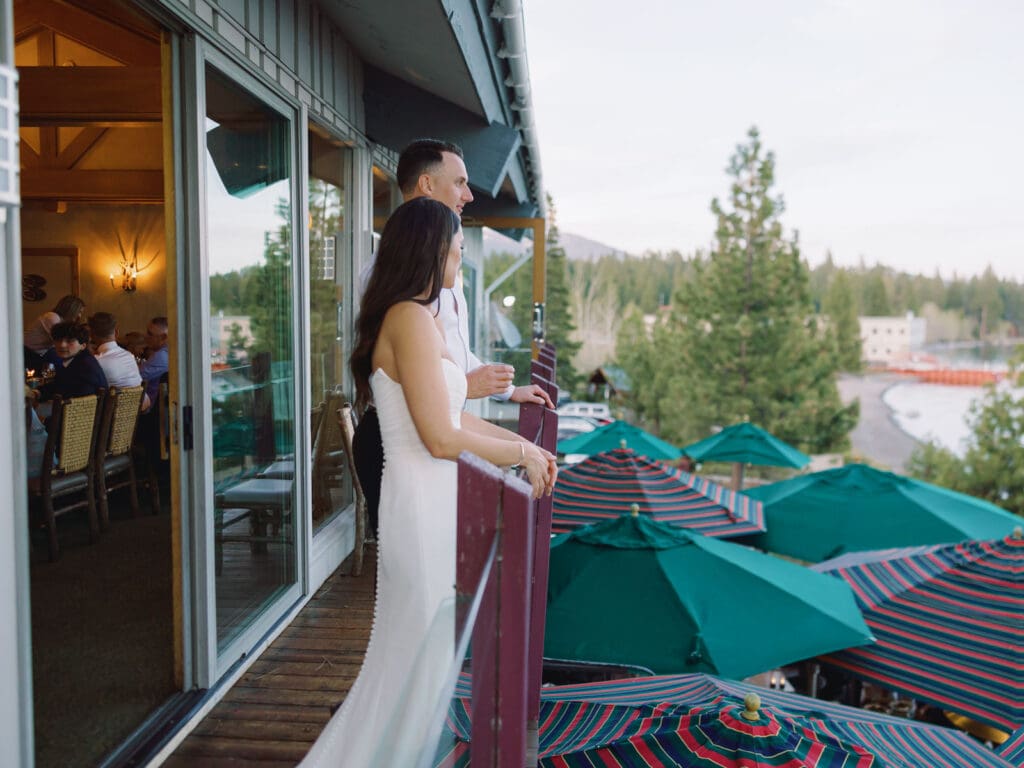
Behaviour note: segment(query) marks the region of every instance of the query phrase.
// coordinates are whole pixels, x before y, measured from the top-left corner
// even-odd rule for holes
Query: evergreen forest
[[[728,164],[725,197],[710,202],[717,221],[712,247],[692,254],[649,252],[637,257],[609,255],[595,260],[567,260],[558,243],[558,227],[549,220],[548,331],[559,335],[560,351],[570,340],[573,366],[570,380],[559,382],[577,397],[587,397],[585,375],[600,365],[622,367],[632,386],[623,402],[635,422],[678,444],[705,437],[714,426],[748,419],[809,452],[843,451],[857,419],[856,406],[842,406],[835,385],[838,372],[861,369],[858,316],[914,314],[927,319],[927,342],[1001,341],[1018,339],[1024,329],[1024,285],[996,276],[990,268],[976,276],[910,274],[879,264],[837,265],[830,255],[812,268],[802,254],[796,231],[783,226],[784,201],[774,186],[775,157],[763,146],[756,128],[751,130]],[[515,297],[513,306],[503,312],[530,338],[531,270],[522,268],[503,285],[501,294]],[[485,286],[515,262],[515,253],[496,253],[487,259]],[[516,350],[502,350],[500,340],[495,355],[516,356]]]

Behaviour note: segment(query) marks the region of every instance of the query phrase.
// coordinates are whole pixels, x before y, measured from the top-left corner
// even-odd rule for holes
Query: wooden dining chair
[[[349,403],[345,403],[337,412],[345,458],[352,481],[355,498],[355,540],[352,565],[350,575],[355,576],[360,576],[362,572],[368,519],[367,506],[355,467],[355,462],[352,448],[355,430],[353,406]]]
[[[103,396],[101,389],[100,394],[67,399],[57,396],[53,400],[47,440],[38,477],[29,479],[29,493],[41,501],[44,522],[48,532],[50,562],[59,559],[59,547],[56,528],[56,517],[79,508],[87,508],[91,542],[95,541],[99,533],[94,491],[94,477],[92,459],[94,441],[96,433],[98,403]],[[58,501],[72,495],[70,502],[61,507]],[[84,491],[84,498],[77,497]]]
[[[335,419],[320,417],[318,429],[313,433],[312,450],[312,473],[314,518],[321,518],[331,513],[333,505],[331,490],[342,486],[345,461],[343,440],[338,423]],[[331,392],[327,394],[324,406],[325,413],[336,414],[345,398],[341,393]]]
[[[142,385],[133,387],[109,390],[103,404],[93,459],[100,523],[103,530],[109,526],[109,506],[108,501],[110,492],[122,488],[128,488],[130,492],[129,500],[132,517],[138,517],[139,513],[137,482],[132,450],[144,389]],[[108,479],[127,475],[113,483],[108,483]]]
[[[145,469],[145,475],[138,481],[146,487],[150,501],[152,515],[158,515],[162,513],[160,483],[161,475],[165,473],[170,456],[170,421],[169,384],[162,379],[157,391],[156,400],[147,412],[140,417],[136,431],[136,447],[140,452]]]

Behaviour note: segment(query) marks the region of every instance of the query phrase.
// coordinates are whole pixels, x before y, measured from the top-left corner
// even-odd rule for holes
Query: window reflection
[[[296,538],[293,518],[295,455],[293,324],[293,247],[289,121],[209,66],[206,73],[207,109],[207,250],[209,269],[214,503],[214,533],[217,637],[220,650],[251,624],[283,589],[296,582]]]
[[[346,382],[343,303],[346,298],[346,271],[342,262],[341,242],[345,224],[343,175],[347,158],[347,149],[312,125],[309,134],[309,186],[308,190],[310,267],[309,278],[310,365],[311,371],[310,387],[312,451],[312,511],[314,532],[352,502],[353,494],[352,483],[345,468],[346,464],[338,419],[338,410],[346,400],[345,387]]]

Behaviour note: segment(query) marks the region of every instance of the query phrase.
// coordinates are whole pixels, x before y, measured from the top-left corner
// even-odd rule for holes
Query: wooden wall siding
[[[299,614],[163,764],[167,768],[214,768],[244,765],[266,768],[294,766],[302,759],[329,720],[332,708],[344,700],[359,671],[368,642],[373,615],[376,551],[369,547],[362,577],[354,578],[342,575],[348,570],[349,560],[329,578]]]
[[[304,104],[318,121],[334,129],[342,138],[360,140],[365,122],[362,98],[362,63],[341,29],[322,13],[320,6],[311,0],[162,0],[167,6],[227,45],[247,60],[286,94]]]

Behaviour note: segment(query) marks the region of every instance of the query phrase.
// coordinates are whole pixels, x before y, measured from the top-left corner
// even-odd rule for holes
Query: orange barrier
[[[949,385],[970,386],[982,386],[999,382],[1006,378],[1006,372],[971,369],[946,369],[918,370],[898,368],[889,368],[890,372],[915,376],[923,382]]]

